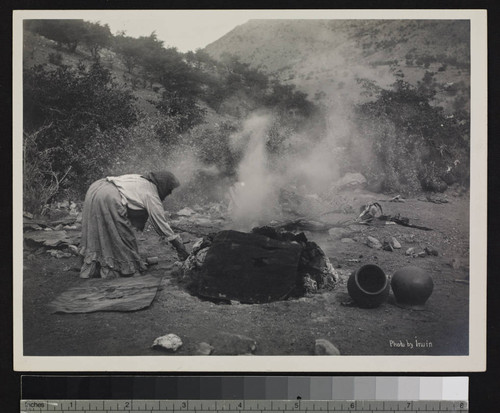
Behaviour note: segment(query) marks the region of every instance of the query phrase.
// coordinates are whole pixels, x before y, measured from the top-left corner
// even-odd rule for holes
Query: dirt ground
[[[384,213],[409,217],[412,223],[434,228],[429,232],[397,225],[376,226],[351,225],[348,236],[353,242],[333,238],[326,232],[306,232],[307,237],[321,246],[341,276],[335,289],[296,299],[265,304],[218,304],[190,295],[171,269],[177,255],[169,246],[161,245],[153,232],[147,231],[139,235],[140,249],[145,256],[159,256],[159,265],[149,267],[148,274],[163,278],[160,289],[150,308],[134,312],[100,312],[84,314],[54,314],[50,312],[49,303],[68,288],[85,284],[87,280],[79,278],[79,259],[75,256],[57,259],[45,253],[35,254],[25,247],[23,289],[24,311],[24,356],[164,356],[170,354],[150,348],[155,338],[170,333],[178,335],[184,343],[175,355],[193,355],[200,342],[210,343],[216,355],[242,354],[241,334],[256,341],[255,355],[314,355],[316,338],[324,338],[333,343],[343,355],[468,355],[469,307],[469,224],[467,196],[448,196],[449,203],[438,204],[415,198],[402,203],[383,202]],[[396,305],[392,293],[386,303],[375,309],[363,309],[348,304],[347,280],[352,271],[367,263],[378,264],[389,277],[399,268],[409,264],[421,266],[433,276],[434,290],[423,311],[404,309]],[[390,251],[371,249],[364,242],[368,234],[382,241],[394,235],[401,244],[401,249]],[[430,245],[438,250],[439,256],[412,257],[404,254],[412,246],[417,253]],[[204,226],[197,229],[205,233],[222,229]],[[400,342],[412,342],[414,348],[394,346]],[[184,232],[185,240],[196,238]],[[356,218],[352,213],[345,218]]]

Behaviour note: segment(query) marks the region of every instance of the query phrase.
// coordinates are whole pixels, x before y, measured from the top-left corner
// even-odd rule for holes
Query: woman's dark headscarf
[[[180,185],[179,181],[174,174],[168,171],[161,171],[157,172],[150,172],[143,175],[142,176],[156,185],[160,199],[163,201],[172,191]]]

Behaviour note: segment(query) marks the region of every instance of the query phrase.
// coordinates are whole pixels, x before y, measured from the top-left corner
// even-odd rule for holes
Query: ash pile
[[[315,242],[308,241],[304,233],[294,233],[266,226],[254,228],[250,233],[231,230],[226,230],[206,236],[194,244],[191,254],[186,261],[180,264],[178,271],[184,281],[189,282],[189,290],[195,295],[216,301],[237,302],[248,304],[265,303],[293,298],[297,298],[323,290],[333,289],[339,278],[325,253]]]

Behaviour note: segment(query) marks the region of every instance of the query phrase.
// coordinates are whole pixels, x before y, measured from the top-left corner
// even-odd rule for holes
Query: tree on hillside
[[[56,42],[60,48],[63,45],[67,47],[71,52],[75,51],[78,45],[83,39],[87,31],[86,25],[84,21],[80,19],[73,20],[26,20],[25,25],[26,29]]]
[[[83,42],[86,46],[95,60],[99,60],[99,51],[103,48],[109,46],[111,42],[112,36],[108,25],[106,24],[103,26],[98,23],[85,22],[85,32],[83,36]]]
[[[184,55],[187,63],[191,66],[197,69],[207,71],[214,71],[220,64],[214,59],[205,51],[201,49],[196,49],[195,52],[189,51]]]
[[[162,72],[163,64],[163,54],[164,52],[163,41],[158,40],[156,33],[152,32],[150,36],[142,37],[138,37],[139,46],[142,51],[141,60],[141,66],[143,67],[145,76],[149,82],[151,88],[153,83],[159,81],[159,78]]]
[[[120,128],[126,128],[134,124],[137,119],[133,96],[130,91],[124,90],[114,82],[109,71],[104,68],[97,62],[88,68],[83,65],[73,68],[66,66],[59,67],[55,70],[48,70],[40,65],[25,69],[23,74],[24,78],[24,129],[27,135],[44,128],[37,138],[37,151],[50,150],[52,170],[58,174],[64,174],[71,165],[71,172],[67,180],[77,190],[84,191],[89,182],[101,175],[107,166],[111,155],[121,143]]]
[[[278,108],[283,112],[288,112],[305,117],[311,116],[315,110],[315,105],[307,99],[307,95],[301,91],[296,91],[294,85],[284,85],[276,81],[272,81],[271,92],[267,94],[265,101],[266,105]]]
[[[176,119],[177,123],[176,132],[182,133],[186,131],[190,128],[202,122],[206,113],[206,110],[199,106],[194,95],[180,92],[175,90],[167,90],[162,93],[162,98],[156,105],[160,112],[168,116]]]
[[[360,136],[351,142],[352,147],[351,156],[355,165],[358,153],[370,151],[374,155],[357,166],[368,176],[382,176],[384,189],[388,191],[413,192],[421,190],[442,191],[455,182],[467,186],[469,177],[469,140],[454,118],[446,117],[441,108],[430,105],[433,94],[428,87],[431,78],[427,75],[419,88],[401,80],[396,81],[391,89],[381,89],[376,100],[359,105],[357,109]],[[359,151],[359,147],[363,147],[364,151]]]
[[[129,74],[132,74],[134,69],[141,64],[144,53],[140,40],[127,36],[123,32],[114,37],[114,49],[118,52],[126,67]]]

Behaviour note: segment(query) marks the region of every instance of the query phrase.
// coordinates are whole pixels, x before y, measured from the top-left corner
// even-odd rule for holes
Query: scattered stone
[[[181,216],[186,216],[188,217],[196,213],[195,212],[192,208],[186,207],[176,213],[176,215]]]
[[[23,211],[23,217],[30,218],[28,219],[33,219],[34,217],[34,215],[33,214],[26,211]]]
[[[413,247],[411,247],[407,249],[405,253],[405,255],[410,256],[414,254],[415,248]]]
[[[236,300],[230,300],[230,304],[233,305],[241,305],[241,302]]]
[[[64,227],[63,224],[59,224],[53,228],[55,229],[53,230],[57,231],[61,231],[63,228]]]
[[[52,249],[46,251],[54,258],[60,259],[61,258],[69,258],[73,255],[72,254],[68,252],[64,252],[60,250],[56,250]]]
[[[195,350],[195,355],[210,355],[213,353],[214,349],[214,347],[209,344],[205,342],[202,342],[198,344]]]
[[[381,249],[382,247],[382,245],[379,240],[371,236],[368,236],[365,244],[372,248],[377,249]]]
[[[70,205],[70,204],[69,200],[64,200],[60,202],[58,202],[56,203],[56,207],[59,209],[68,209]]]
[[[77,230],[80,228],[76,225],[67,225],[63,227],[62,228],[62,229],[69,230]]]
[[[440,204],[447,203],[449,202],[445,195],[432,194],[427,196],[426,197],[425,201],[431,202],[436,204]]]
[[[393,247],[395,249],[401,249],[401,245],[398,240],[394,237],[391,237],[392,248]]]
[[[315,343],[315,354],[318,355],[339,355],[341,354],[337,347],[334,345],[329,341],[325,339],[317,339]]]
[[[439,254],[439,252],[434,247],[430,246],[426,246],[424,250],[427,254],[428,255],[434,256],[438,256]]]
[[[355,243],[355,240],[351,238],[342,238],[341,241],[343,243]]]
[[[146,261],[148,265],[155,265],[159,263],[159,258],[156,256],[146,257]]]
[[[423,258],[427,256],[427,253],[424,251],[422,251],[418,253],[417,256],[421,258]]]
[[[70,210],[70,215],[77,215],[79,214],[79,210],[78,206],[75,202],[71,201],[70,204],[69,208]]]
[[[208,218],[202,217],[192,217],[193,221],[193,224],[200,226],[208,227],[212,227],[216,225],[218,223]]]
[[[398,195],[394,197],[389,200],[389,202],[406,202],[405,199],[402,198],[401,195]]]
[[[176,335],[171,333],[157,338],[153,342],[152,348],[157,349],[164,350],[172,352],[176,352],[183,344],[181,338]]]

